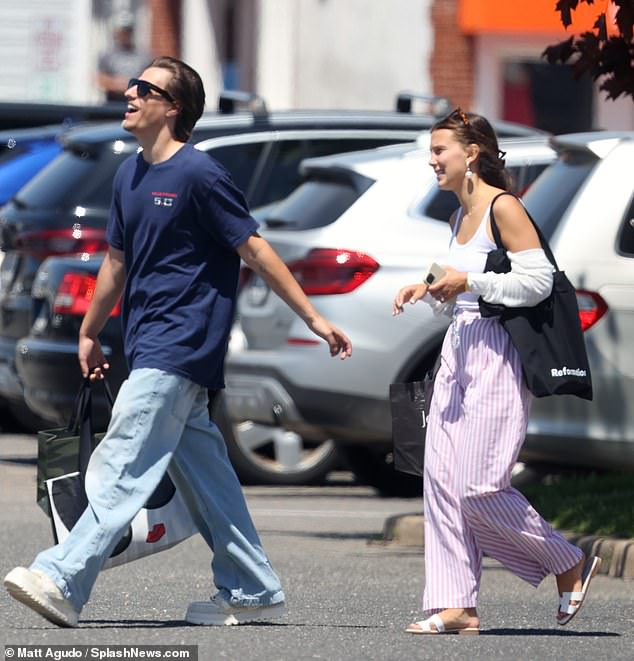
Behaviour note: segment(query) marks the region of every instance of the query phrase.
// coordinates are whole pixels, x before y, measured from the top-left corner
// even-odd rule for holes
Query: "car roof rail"
[[[262,97],[254,93],[240,90],[224,90],[220,92],[218,100],[218,112],[221,114],[232,114],[236,112],[238,105],[245,106],[253,113],[254,117],[268,117],[268,111],[265,102]]]
[[[429,112],[435,116],[440,117],[447,115],[450,111],[451,103],[447,97],[431,95],[427,95],[408,91],[403,91],[398,93],[396,101],[396,110],[400,113],[412,113],[412,108],[414,100],[427,104]]]

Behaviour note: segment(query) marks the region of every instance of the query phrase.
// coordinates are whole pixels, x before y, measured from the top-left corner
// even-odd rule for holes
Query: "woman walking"
[[[510,182],[494,130],[484,117],[457,109],[432,127],[430,165],[434,169],[440,189],[454,191],[461,205],[451,218],[452,233],[445,275],[432,284],[418,283],[402,287],[394,299],[393,315],[401,314],[404,304],[424,300],[438,313],[453,316],[444,340],[426,432],[424,482],[425,548],[425,588],[422,608],[430,617],[410,624],[405,631],[415,634],[479,634],[480,624],[477,607],[484,553],[497,560],[515,574],[535,587],[549,574],[554,574],[561,602],[555,616],[558,624],[566,625],[580,609],[601,561],[596,557],[589,558],[558,534],[510,484],[511,473],[526,433],[531,396],[523,380],[520,358],[498,318],[482,318],[477,299],[512,307],[535,306],[552,292],[553,268],[542,249],[537,234],[520,201],[508,192]],[[495,208],[495,219],[512,266],[509,274],[483,273],[488,252],[495,249],[490,222],[492,204]]]

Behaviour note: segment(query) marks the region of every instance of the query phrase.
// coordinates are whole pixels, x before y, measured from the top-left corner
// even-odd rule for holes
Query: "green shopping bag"
[[[104,437],[105,432],[95,434],[92,429],[91,418],[91,385],[89,379],[84,379],[75,401],[68,426],[59,428],[39,431],[37,436],[38,440],[37,471],[36,502],[47,516],[51,516],[46,484],[46,480],[59,477],[83,469],[80,465],[80,431],[89,435],[92,449]],[[113,398],[108,384],[104,381],[105,392],[111,409]]]

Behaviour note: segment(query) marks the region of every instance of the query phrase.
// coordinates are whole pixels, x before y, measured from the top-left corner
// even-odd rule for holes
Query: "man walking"
[[[40,553],[29,568],[17,567],[5,577],[5,586],[12,596],[59,626],[75,626],[101,568],[129,524],[168,470],[202,535],[213,552],[212,571],[217,592],[209,600],[191,603],[185,619],[193,624],[224,625],[278,617],[286,613],[285,596],[259,540],[219,429],[209,421],[207,390],[223,388],[223,363],[232,322],[241,257],[329,346],[331,356],[349,357],[352,348],[347,336],[318,314],[279,257],[257,232],[257,224],[249,214],[244,199],[222,166],[186,142],[205,105],[201,78],[192,68],[175,58],[159,57],[136,79],[130,80],[123,127],[136,136],[143,151],[125,160],[114,179],[111,215],[106,233],[110,247],[99,273],[94,298],[80,329],[78,356],[83,375],[102,379],[108,366],[97,337],[123,292],[124,345],[130,373],[118,393],[107,434],[92,455],[86,476],[87,508],[64,542]]]

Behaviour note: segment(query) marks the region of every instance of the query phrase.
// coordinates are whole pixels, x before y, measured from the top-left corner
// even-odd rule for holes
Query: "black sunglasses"
[[[169,102],[174,103],[173,97],[165,90],[147,81],[136,78],[131,78],[128,83],[128,89],[136,86],[138,96],[142,98],[147,96],[150,92],[150,90],[154,91],[159,94]]]

